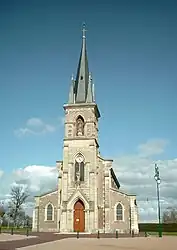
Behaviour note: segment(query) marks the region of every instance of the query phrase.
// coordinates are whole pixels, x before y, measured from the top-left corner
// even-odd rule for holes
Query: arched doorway
[[[75,203],[74,208],[74,231],[77,232],[84,232],[85,228],[85,214],[84,210],[85,208],[83,202],[80,200],[79,200]]]

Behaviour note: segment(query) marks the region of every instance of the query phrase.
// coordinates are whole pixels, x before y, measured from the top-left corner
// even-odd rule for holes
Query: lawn
[[[29,233],[31,230],[31,228],[26,229],[28,228],[17,228],[13,227],[15,228],[11,227],[1,227],[0,229],[0,233],[23,233],[21,234],[27,233],[27,229]]]
[[[177,236],[177,232],[163,232],[162,235],[171,236]],[[148,232],[149,235],[153,235],[158,236],[158,232]]]

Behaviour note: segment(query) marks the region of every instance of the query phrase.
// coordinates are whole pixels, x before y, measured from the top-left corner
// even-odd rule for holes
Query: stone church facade
[[[49,231],[65,233],[78,232],[82,232],[93,233],[98,231],[108,233],[117,231],[120,233],[128,233],[133,231],[138,234],[138,212],[135,195],[131,195],[121,192],[119,183],[112,166],[113,160],[102,158],[99,151],[98,134],[98,121],[100,117],[100,113],[94,97],[94,87],[91,74],[89,73],[86,46],[85,28],[83,28],[82,41],[82,45],[78,68],[76,78],[72,77],[68,103],[64,105],[65,117],[65,131],[63,143],[63,160],[55,162],[58,172],[58,183],[57,190],[35,197],[35,207],[33,213],[33,231]]]

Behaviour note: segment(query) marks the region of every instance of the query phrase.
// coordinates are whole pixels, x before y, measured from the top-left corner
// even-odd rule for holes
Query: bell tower
[[[64,105],[65,117],[65,129],[63,149],[62,183],[62,197],[60,198],[62,202],[61,206],[63,210],[62,215],[61,214],[64,227],[63,230],[67,228],[65,223],[68,223],[68,215],[72,222],[74,219],[71,211],[75,205],[74,201],[81,200],[85,208],[87,207],[89,214],[89,218],[93,218],[89,224],[84,222],[85,227],[84,231],[90,231],[89,227],[93,228],[97,228],[96,214],[95,213],[97,186],[96,187],[97,159],[99,145],[98,142],[98,120],[100,115],[94,96],[94,87],[91,74],[89,71],[86,46],[86,35],[85,37],[86,30],[84,24],[82,31],[82,43],[76,78],[72,75],[68,103]],[[73,223],[68,224],[69,231],[73,231]],[[85,220],[87,218],[87,214],[85,214]]]
[[[82,44],[80,56],[75,80],[73,75],[71,81],[68,104],[64,104],[65,116],[65,132],[64,141],[77,140],[75,141],[82,140],[94,140],[98,147],[98,119],[100,115],[97,105],[95,102],[94,93],[94,85],[92,80],[92,76],[89,72],[87,53],[86,46],[86,35],[85,37],[86,30],[84,24],[82,31]]]

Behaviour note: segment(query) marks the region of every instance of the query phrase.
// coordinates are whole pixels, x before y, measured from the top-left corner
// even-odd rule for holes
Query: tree
[[[16,226],[18,225],[23,213],[23,205],[24,205],[26,201],[29,196],[27,189],[25,189],[21,186],[14,186],[11,188],[10,201],[9,206],[9,210],[8,212],[9,216],[13,221],[14,225]]]
[[[24,222],[24,226],[31,228],[32,228],[32,217],[28,216],[30,215],[25,215]]]
[[[3,217],[5,213],[5,209],[3,205],[4,204],[0,204],[0,227],[3,221]]]
[[[0,204],[0,217],[3,217],[5,213],[5,209],[4,206]]]
[[[177,208],[175,207],[169,207],[165,210],[167,211],[164,211],[163,216],[163,223],[177,223]]]

